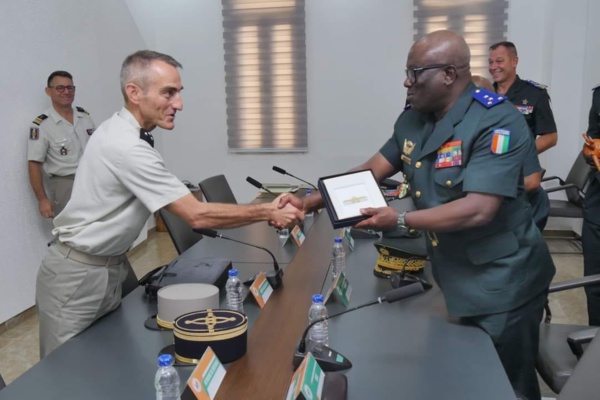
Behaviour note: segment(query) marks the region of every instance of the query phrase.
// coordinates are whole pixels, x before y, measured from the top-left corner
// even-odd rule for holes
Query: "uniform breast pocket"
[[[444,199],[444,202],[450,201],[456,198],[462,197],[462,185],[464,178],[465,172],[464,168],[457,166],[453,167],[441,168],[435,170],[434,175],[435,188],[437,195]]]
[[[76,159],[76,155],[77,151],[76,144],[73,139],[67,138],[62,139],[51,142],[50,146],[55,153],[57,157],[67,160]]]
[[[502,232],[471,242],[467,244],[467,254],[470,261],[474,264],[477,271],[478,281],[479,287],[484,291],[490,293],[496,293],[514,290],[527,281],[527,269],[524,268],[523,257],[519,252],[519,243],[514,233],[510,231],[508,232]]]

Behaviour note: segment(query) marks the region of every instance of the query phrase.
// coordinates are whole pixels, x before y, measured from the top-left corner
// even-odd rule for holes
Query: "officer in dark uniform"
[[[450,315],[478,326],[490,335],[512,385],[516,392],[530,400],[540,400],[540,394],[535,368],[540,323],[549,285],[555,270],[548,248],[534,223],[523,188],[523,163],[532,140],[527,124],[511,103],[505,101],[505,97],[478,88],[471,83],[469,47],[461,36],[449,31],[437,31],[423,37],[413,45],[408,55],[405,85],[410,106],[398,118],[391,138],[371,159],[355,169],[371,169],[379,181],[402,170],[410,186],[417,211],[401,212],[391,207],[362,209],[362,213],[371,217],[356,225],[356,229],[407,230],[411,228],[426,231],[428,254],[432,264],[434,276],[444,295]],[[322,202],[318,194],[306,200],[305,209],[316,209]]]
[[[506,96],[517,108],[525,118],[534,138],[538,154],[556,145],[557,141],[557,130],[550,103],[550,99],[545,86],[532,81],[525,81],[520,79],[516,72],[518,61],[518,54],[515,46],[512,42],[504,41],[490,46],[489,64],[488,69],[494,81],[494,88],[497,93]],[[538,227],[543,230],[547,221],[549,209],[549,200],[547,194],[540,185],[541,175],[538,171],[533,171],[526,165],[525,187],[533,210],[534,219]]]
[[[589,185],[585,194],[584,213],[584,217],[582,229],[582,243],[584,259],[584,275],[596,274],[600,273],[600,172],[596,170],[594,165],[594,170],[591,175]],[[600,139],[600,85],[593,90],[593,100],[589,115],[589,122],[587,135],[594,139]],[[600,326],[600,287],[590,287],[586,289],[589,323],[591,325]]]

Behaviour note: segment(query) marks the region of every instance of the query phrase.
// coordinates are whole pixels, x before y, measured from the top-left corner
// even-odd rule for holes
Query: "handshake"
[[[316,194],[309,197],[301,198],[289,193],[278,195],[278,197],[270,203],[272,213],[269,224],[278,229],[289,228],[298,224],[304,220],[306,213],[318,209],[321,204],[321,198],[320,194]]]

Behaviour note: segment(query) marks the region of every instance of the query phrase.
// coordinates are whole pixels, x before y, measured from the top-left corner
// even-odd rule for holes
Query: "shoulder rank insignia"
[[[542,84],[531,80],[526,80],[527,83],[531,85],[540,89],[547,89],[547,85]]]
[[[595,85],[592,89],[592,91],[594,91],[599,88],[600,88],[600,84]]]
[[[486,108],[490,108],[505,101],[507,96],[499,95],[484,89],[478,88],[472,92],[472,97],[479,102]]]
[[[90,115],[89,112],[87,112],[84,108],[77,106],[76,105],[76,110],[79,112],[84,113],[88,115]]]
[[[48,116],[44,114],[41,114],[33,120],[33,122],[34,124],[39,126],[44,120],[48,118]]]

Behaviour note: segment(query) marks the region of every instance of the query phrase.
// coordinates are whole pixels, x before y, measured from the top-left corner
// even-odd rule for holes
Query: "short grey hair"
[[[120,75],[121,90],[126,102],[128,101],[125,88],[128,83],[134,83],[140,87],[145,93],[148,87],[148,82],[147,71],[149,66],[155,61],[162,61],[176,68],[183,68],[181,64],[172,57],[165,54],[150,50],[140,50],[128,56],[123,62]]]

